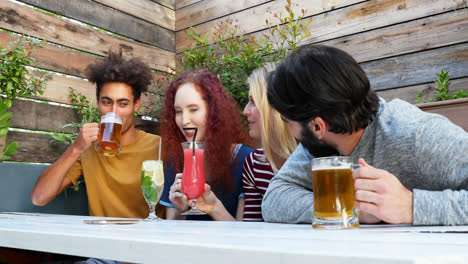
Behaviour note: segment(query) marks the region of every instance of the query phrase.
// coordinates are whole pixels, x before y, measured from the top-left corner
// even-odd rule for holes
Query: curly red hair
[[[213,73],[203,69],[204,70],[189,71],[182,73],[173,80],[167,89],[161,125],[162,147],[165,161],[169,159],[176,170],[182,172],[183,166],[183,150],[181,144],[186,140],[183,134],[176,125],[174,104],[176,92],[180,86],[186,83],[193,83],[207,106],[206,129],[204,137],[205,145],[205,176],[208,182],[214,190],[221,184],[225,190],[231,189],[233,181],[232,180],[230,167],[233,149],[233,145],[239,143],[250,145],[250,140],[246,133],[239,114],[232,97],[228,95],[222,86],[219,79]]]

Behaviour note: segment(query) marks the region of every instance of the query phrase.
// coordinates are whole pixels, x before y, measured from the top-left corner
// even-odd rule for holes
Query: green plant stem
[[[22,35],[18,37],[12,34],[15,39],[5,48],[0,45],[0,94],[5,97],[0,97],[0,138],[6,136],[12,123],[8,122],[11,117],[11,112],[6,111],[11,107],[14,100],[18,98],[22,98],[43,93],[43,88],[46,84],[44,75],[27,77],[30,75],[27,67],[31,65],[34,61],[33,55],[36,50],[42,47],[42,45],[46,40],[39,41],[39,40],[26,37]],[[0,160],[10,159],[17,151],[18,146],[18,142],[12,142],[4,146],[0,146]]]

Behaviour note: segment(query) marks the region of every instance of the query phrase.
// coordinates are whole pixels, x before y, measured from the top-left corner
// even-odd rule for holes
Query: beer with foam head
[[[119,116],[112,112],[109,112],[102,116],[101,119],[96,147],[96,150],[106,156],[114,156],[121,152],[120,143],[121,134],[122,126],[122,120]]]
[[[359,227],[358,219],[354,207],[355,200],[354,191],[354,181],[352,175],[352,171],[353,165],[352,160],[348,157],[328,157],[324,158],[312,159],[312,169],[314,200],[313,228],[335,229]]]

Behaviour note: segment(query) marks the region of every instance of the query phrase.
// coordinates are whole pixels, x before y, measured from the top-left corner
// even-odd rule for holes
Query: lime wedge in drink
[[[160,160],[145,160],[142,165],[143,169],[144,176],[150,177],[152,182],[155,186],[160,186],[164,185],[164,179],[163,162]]]
[[[141,185],[143,193],[145,198],[148,203],[157,203],[162,193],[164,186],[164,181],[163,162],[160,160],[146,160],[142,162]]]

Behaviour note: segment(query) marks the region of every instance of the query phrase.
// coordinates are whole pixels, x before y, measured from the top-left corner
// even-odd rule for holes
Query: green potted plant
[[[33,63],[34,59],[32,55],[37,48],[41,48],[44,41],[35,40],[22,35],[18,37],[5,48],[0,45],[0,160],[9,159],[10,155],[14,155],[18,146],[18,142],[7,143],[6,137],[9,129],[13,123],[8,122],[12,115],[8,110],[15,99],[39,94],[43,94],[43,88],[45,84],[45,75],[35,76],[30,73],[28,67]]]
[[[433,88],[423,92],[421,91],[417,93],[416,104],[422,111],[430,112],[442,115],[446,117],[456,124],[468,131],[468,91],[463,90],[451,92],[449,88],[451,81],[448,72],[443,70],[437,74],[438,77]]]

